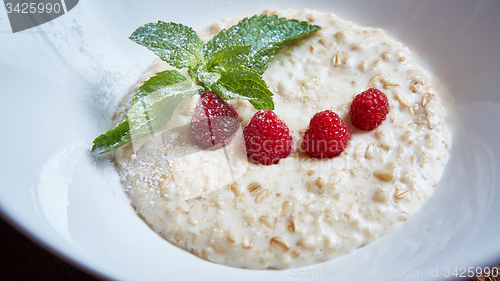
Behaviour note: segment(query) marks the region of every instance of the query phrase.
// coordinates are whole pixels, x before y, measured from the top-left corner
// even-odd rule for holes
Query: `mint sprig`
[[[222,31],[205,44],[192,28],[180,24],[163,22],[149,23],[135,30],[129,39],[151,50],[162,60],[179,69],[186,68],[192,80],[175,70],[159,72],[143,84],[133,98],[126,119],[114,128],[96,138],[93,143],[92,151],[99,154],[111,151],[135,139],[140,138],[161,128],[169,121],[175,109],[184,97],[203,91],[212,91],[218,94],[224,99],[246,99],[257,109],[274,109],[272,94],[261,75],[266,71],[269,62],[277,51],[284,45],[319,30],[319,26],[296,20],[264,15],[256,15],[242,20],[238,24]],[[192,86],[193,81],[197,86]]]

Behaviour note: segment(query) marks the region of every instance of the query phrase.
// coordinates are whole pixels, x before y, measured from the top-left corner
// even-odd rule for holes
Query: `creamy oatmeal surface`
[[[408,48],[388,37],[379,29],[361,27],[332,15],[309,10],[300,11],[265,10],[266,14],[308,21],[321,26],[321,30],[280,51],[263,76],[274,95],[275,113],[289,126],[294,138],[294,147],[291,155],[277,165],[267,166],[249,163],[245,173],[233,183],[202,196],[181,201],[173,174],[180,169],[168,163],[179,150],[188,150],[192,144],[174,145],[183,132],[175,132],[148,142],[135,153],[130,144],[116,150],[114,159],[133,205],[151,228],[173,244],[209,261],[236,267],[255,269],[279,269],[301,266],[333,259],[372,242],[397,227],[416,211],[431,194],[439,179],[447,162],[450,137],[445,122],[445,113],[440,96],[432,85],[429,73],[416,63]],[[312,116],[317,112],[329,109],[340,115],[352,129],[352,138],[346,150],[340,156],[327,160],[312,159],[299,150],[299,142]],[[348,110],[354,96],[371,87],[381,89],[389,99],[390,113],[380,127],[372,131],[360,131],[350,124]],[[225,167],[223,163],[200,151],[195,160],[206,165],[193,171],[186,162],[182,170],[193,186],[214,183],[222,179],[207,167]],[[183,101],[167,128],[177,128],[190,123],[197,96]],[[237,23],[238,19],[224,19],[199,33],[201,38],[206,41],[221,30]],[[243,127],[256,111],[247,101],[230,101],[238,111]],[[165,68],[164,63],[155,63],[142,80]],[[123,118],[125,110],[123,106],[115,119]]]

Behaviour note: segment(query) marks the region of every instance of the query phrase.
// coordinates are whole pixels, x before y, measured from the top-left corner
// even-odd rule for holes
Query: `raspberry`
[[[197,103],[191,122],[191,131],[195,143],[205,149],[212,147],[213,148],[218,148],[222,146],[222,143],[227,143],[233,134],[237,131],[239,124],[238,114],[234,108],[223,100],[220,96],[212,92],[204,92],[201,95]]]
[[[292,137],[286,124],[278,118],[274,112],[270,110],[259,110],[252,118],[243,131],[247,153],[247,154],[251,161],[266,165],[277,164],[279,160],[285,158],[290,154],[292,143]]]
[[[355,97],[351,104],[350,110],[349,114],[353,125],[360,129],[367,130],[372,130],[379,126],[386,118],[389,111],[389,104],[386,95],[379,90],[378,89],[370,88]]]
[[[350,131],[346,123],[335,113],[329,110],[325,110],[315,114],[310,121],[309,126],[304,135],[302,144],[302,148],[309,156],[317,158],[332,158],[340,154],[347,146],[351,137]]]

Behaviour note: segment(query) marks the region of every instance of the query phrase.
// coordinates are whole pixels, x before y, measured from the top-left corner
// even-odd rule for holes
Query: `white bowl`
[[[123,280],[146,280],[215,278],[219,280],[254,280],[295,279],[308,273],[330,278],[361,277],[360,270],[382,279],[391,272],[393,278],[406,274],[421,274],[423,279],[437,280],[431,276],[437,272],[442,279],[456,268],[490,266],[500,261],[500,224],[497,216],[500,212],[500,204],[499,185],[495,180],[500,156],[498,125],[500,121],[500,52],[500,1],[307,1],[248,1],[234,2],[212,0],[195,2],[149,1],[105,1],[83,0],[69,13],[36,28],[13,34],[6,20],[0,21],[0,83],[3,87],[1,116],[2,147],[0,209],[2,215],[26,235],[46,248],[82,268],[99,276]],[[380,27],[408,46],[452,94],[455,104],[451,121],[456,127],[450,161],[442,179],[429,201],[403,226],[372,244],[336,260],[299,269],[276,271],[254,271],[227,267],[207,262],[173,246],[154,233],[134,212],[122,189],[113,166],[106,158],[93,159],[89,152],[92,140],[111,126],[109,120],[121,97],[153,59],[154,54],[126,39],[139,25],[159,20],[178,22],[198,28],[221,18],[247,13],[257,13],[266,8],[309,8],[330,12],[364,26]]]

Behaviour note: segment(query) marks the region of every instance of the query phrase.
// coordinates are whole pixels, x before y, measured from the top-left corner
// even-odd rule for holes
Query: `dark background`
[[[37,245],[26,238],[2,219],[0,219],[0,280],[73,280],[80,281],[95,280],[99,280],[79,270],[44,250]]]

